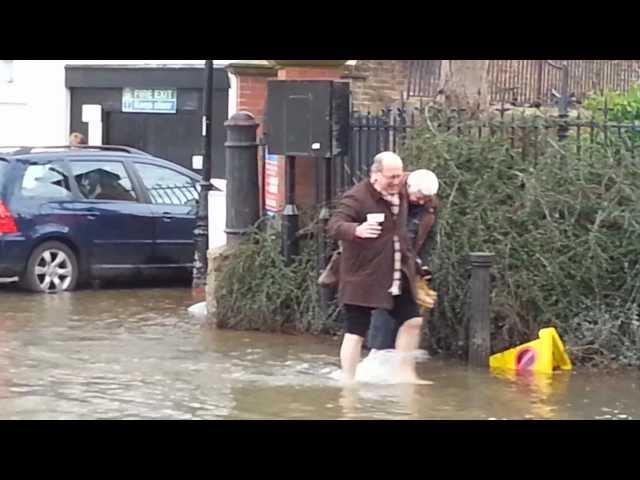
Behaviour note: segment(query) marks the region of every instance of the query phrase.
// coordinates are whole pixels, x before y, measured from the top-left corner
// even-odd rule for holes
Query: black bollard
[[[258,144],[256,135],[258,124],[252,114],[248,112],[237,112],[225,124],[227,131],[227,139],[225,143],[226,159],[226,227],[227,243],[231,245],[237,243],[251,228],[260,219],[260,213],[258,163]]]
[[[490,253],[470,253],[471,270],[470,297],[470,311],[468,327],[468,363],[475,366],[488,367],[490,351],[490,318],[489,314],[490,286],[490,268],[493,262],[494,255]]]
[[[285,258],[285,264],[290,266],[293,261],[293,258],[299,256],[299,246],[298,235],[299,224],[298,211],[295,202],[295,156],[285,156],[285,166],[286,202],[282,216],[282,253]]]

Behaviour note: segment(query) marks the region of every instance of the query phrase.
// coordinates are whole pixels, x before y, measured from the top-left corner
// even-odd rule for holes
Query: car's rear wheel
[[[62,243],[54,241],[48,241],[36,247],[29,258],[24,274],[21,279],[21,283],[24,288],[35,292],[56,293],[75,289],[79,275],[78,263],[75,255],[71,249]]]

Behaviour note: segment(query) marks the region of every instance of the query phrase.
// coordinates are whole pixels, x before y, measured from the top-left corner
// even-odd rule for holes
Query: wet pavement
[[[532,419],[621,419],[640,418],[640,372],[632,371],[599,373],[577,370],[546,376],[517,376],[470,368],[461,363],[431,358],[419,362],[419,375],[435,383],[428,386],[365,383],[344,389],[335,378],[338,367],[338,340],[324,337],[278,335],[217,330],[204,326],[201,318],[189,315],[187,308],[194,303],[190,289],[184,287],[87,290],[53,295],[24,293],[10,286],[0,284],[0,419]]]

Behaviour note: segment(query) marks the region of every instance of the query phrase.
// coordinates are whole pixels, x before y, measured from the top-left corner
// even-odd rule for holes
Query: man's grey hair
[[[431,196],[437,194],[439,186],[439,182],[437,176],[432,171],[425,169],[421,169],[412,172],[407,179],[407,189],[409,194],[419,194],[427,196]]]
[[[370,173],[375,173],[380,172],[383,168],[383,163],[386,161],[390,161],[394,160],[402,163],[402,159],[398,155],[393,152],[389,151],[385,151],[377,154],[374,158],[372,163],[370,167]]]

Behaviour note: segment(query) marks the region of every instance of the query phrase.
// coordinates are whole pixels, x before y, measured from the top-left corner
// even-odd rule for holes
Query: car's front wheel
[[[77,259],[72,250],[64,244],[56,241],[48,241],[35,248],[29,258],[24,274],[21,279],[21,283],[24,288],[36,292],[54,293],[72,290],[76,287],[79,274]]]

